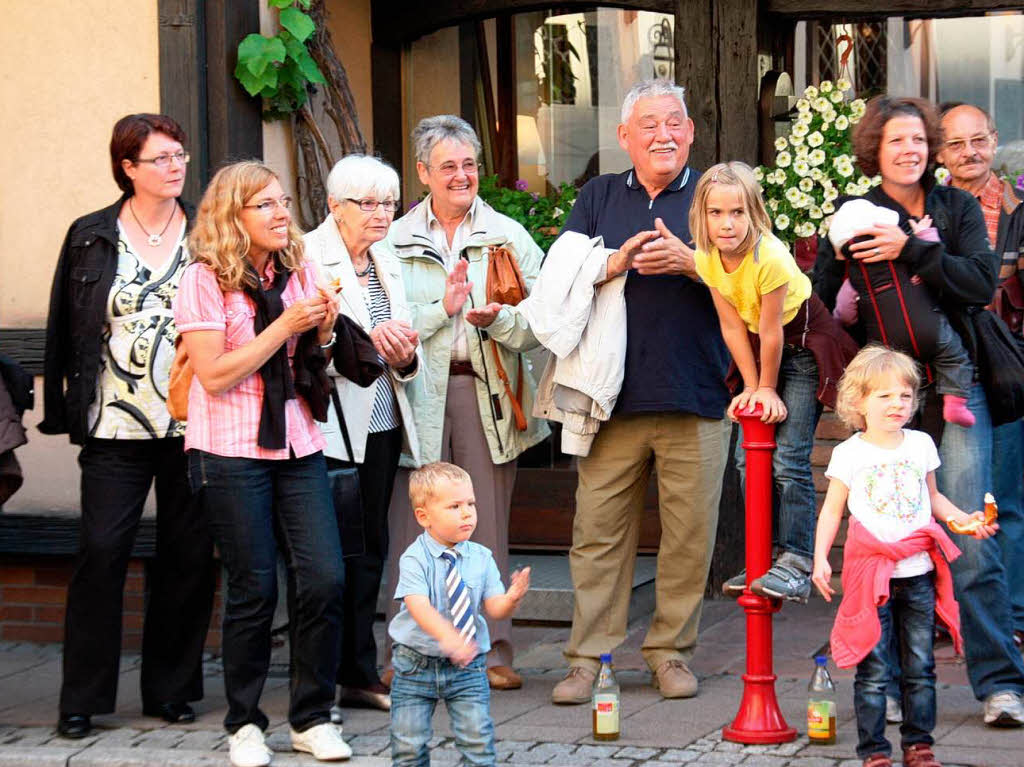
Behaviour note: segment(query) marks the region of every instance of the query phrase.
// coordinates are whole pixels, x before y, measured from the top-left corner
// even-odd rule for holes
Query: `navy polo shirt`
[[[615,407],[615,413],[646,412],[685,412],[718,419],[723,417],[730,397],[723,381],[730,361],[708,288],[682,275],[642,275],[630,269],[625,288],[627,323],[627,343],[623,386]],[[582,189],[563,229],[604,238],[604,246],[616,249],[637,232],[655,229],[654,219],[660,217],[671,232],[692,247],[688,218],[699,174],[688,167],[653,200],[631,171],[602,175],[589,181]]]

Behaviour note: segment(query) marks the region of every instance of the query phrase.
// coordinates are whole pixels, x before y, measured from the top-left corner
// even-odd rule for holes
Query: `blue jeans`
[[[432,717],[438,700],[445,702],[463,765],[494,765],[496,760],[493,722],[490,715],[490,692],[485,669],[486,656],[480,653],[466,668],[459,668],[444,658],[426,656],[405,645],[395,643],[392,654],[394,673],[391,688],[391,731],[392,765],[396,767],[430,767],[428,743],[432,737]]]
[[[901,678],[900,687],[904,720],[900,727],[902,749],[921,743],[932,745],[936,715],[935,669],[933,649],[935,614],[934,574],[930,572],[915,577],[890,579],[890,599],[877,610],[882,634],[874,649],[858,664],[854,684],[854,702],[858,732],[857,756],[863,759],[872,754],[892,754],[892,748],[885,736],[886,687],[890,679],[889,651],[892,635],[896,634],[899,651]]]
[[[980,701],[1003,689],[1024,694],[1024,664],[1013,642],[1010,594],[1000,546],[996,538],[978,540],[971,536],[956,535],[955,542],[963,554],[951,563],[956,598],[959,603],[968,674],[975,695]],[[983,388],[975,383],[970,392],[967,405],[976,418],[975,426],[968,428],[945,423],[939,454],[942,463],[936,474],[938,489],[960,508],[967,512],[982,509],[984,493],[992,487],[992,468],[994,456],[993,430]],[[1001,530],[998,538],[1005,536],[1007,531]]]
[[[272,622],[277,600],[277,553],[280,544],[295,596],[289,600],[291,671],[289,721],[297,732],[330,721],[340,644],[344,575],[338,529],[329,492],[323,454],[283,460],[224,457],[192,449],[189,453],[189,478],[209,519],[215,541],[228,577],[222,641],[225,690],[228,706],[224,727],[232,734],[249,722],[265,730],[269,721],[258,705],[270,663]]]
[[[777,390],[788,411],[787,418],[776,427],[775,438],[777,445],[772,457],[772,471],[774,486],[773,498],[777,511],[776,541],[783,550],[811,559],[813,552],[816,517],[816,499],[810,457],[814,442],[814,433],[823,408],[817,399],[818,377],[817,364],[811,351],[787,346],[784,350],[780,367]],[[742,487],[745,481],[745,452],[740,438],[736,443],[735,460]]]
[[[1024,419],[995,427],[993,431],[992,492],[998,503],[1000,531],[996,538],[1000,545],[1012,610],[1012,626],[1015,630],[1024,631]]]

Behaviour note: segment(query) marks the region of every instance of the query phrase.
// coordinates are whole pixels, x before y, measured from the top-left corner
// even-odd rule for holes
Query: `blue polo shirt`
[[[716,419],[723,418],[730,397],[723,381],[730,361],[708,288],[682,275],[641,275],[635,270],[628,271],[626,285],[627,342],[624,381],[615,409],[616,413],[655,412],[685,412]],[[595,177],[583,187],[563,229],[604,238],[604,246],[616,249],[638,231],[655,229],[654,220],[660,217],[672,233],[692,247],[688,218],[699,173],[686,166],[677,178],[652,200],[632,171]]]
[[[451,621],[446,586],[447,565],[440,555],[447,549],[425,531],[403,553],[399,562],[399,579],[393,599],[401,600],[410,595],[426,595],[432,606]],[[490,649],[489,631],[481,609],[481,600],[506,593],[490,549],[471,541],[455,544],[456,566],[469,591],[476,624],[475,640],[480,653],[487,653]],[[403,601],[399,611],[389,625],[388,632],[394,642],[405,645],[424,655],[435,657],[443,657],[438,642],[416,623]]]

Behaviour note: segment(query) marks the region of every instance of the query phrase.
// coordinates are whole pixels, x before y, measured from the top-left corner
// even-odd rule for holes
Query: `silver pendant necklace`
[[[159,234],[154,234],[147,231],[135,213],[132,202],[132,198],[129,198],[129,206],[131,214],[139,227],[147,236],[147,244],[152,247],[157,247],[161,245],[163,236],[167,231],[174,217],[177,210],[177,203],[173,206],[171,214],[166,223],[163,229]]]

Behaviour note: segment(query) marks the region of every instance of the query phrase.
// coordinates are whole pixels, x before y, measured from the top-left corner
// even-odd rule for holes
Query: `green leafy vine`
[[[307,12],[313,0],[267,0],[268,6],[279,10],[280,31],[271,37],[253,33],[245,37],[238,46],[238,61],[234,75],[251,96],[262,98],[264,116],[267,120],[284,118],[302,109],[309,98],[308,89],[309,84],[325,84],[325,79],[306,46],[306,42],[317,28],[313,20]]]

